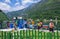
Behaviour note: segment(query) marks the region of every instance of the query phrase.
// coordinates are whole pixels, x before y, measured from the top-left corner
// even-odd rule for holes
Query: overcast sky
[[[41,1],[42,0],[0,0],[0,10],[3,10],[5,12],[9,12],[21,10],[26,8],[31,5],[33,4],[31,3],[37,3]]]

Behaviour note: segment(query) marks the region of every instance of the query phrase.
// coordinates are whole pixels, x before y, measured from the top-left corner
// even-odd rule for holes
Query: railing
[[[55,30],[52,34],[52,32],[49,32],[49,30],[39,30],[29,29],[27,30],[22,30],[10,31],[0,31],[0,39],[60,39],[60,31]]]

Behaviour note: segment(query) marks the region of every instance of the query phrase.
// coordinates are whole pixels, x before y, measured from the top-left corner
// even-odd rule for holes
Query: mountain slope
[[[0,10],[0,21],[8,20],[7,16]]]
[[[59,16],[60,12],[60,0],[42,0],[42,1],[36,4],[31,4],[33,5],[23,10],[19,11],[11,12],[7,14],[11,16],[9,17],[13,16],[11,17],[16,16],[20,16],[22,14],[28,14],[28,18],[38,19],[37,18],[43,19],[47,18],[45,19],[51,19],[49,18],[55,19],[55,18],[57,15],[59,20],[60,18],[60,14]]]
[[[57,15],[59,20],[60,18],[60,14],[59,16],[60,12],[60,1],[58,0],[48,0],[44,1],[44,2],[40,4],[41,3],[35,4],[37,5],[31,8],[31,9],[26,12],[29,13],[30,17],[35,18],[40,18],[44,19],[44,18],[48,19],[52,18],[52,20],[53,18],[54,20]]]

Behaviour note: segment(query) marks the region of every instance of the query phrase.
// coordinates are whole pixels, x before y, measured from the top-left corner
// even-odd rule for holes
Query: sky
[[[30,6],[34,3],[34,4],[40,2],[42,0],[0,0],[0,10],[2,10],[2,11],[7,13],[8,12],[16,11],[24,9]]]

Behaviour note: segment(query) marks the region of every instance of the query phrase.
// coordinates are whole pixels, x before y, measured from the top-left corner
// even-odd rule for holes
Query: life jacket
[[[41,24],[39,23],[36,25],[41,26]]]
[[[34,21],[32,21],[32,25],[34,25]]]

